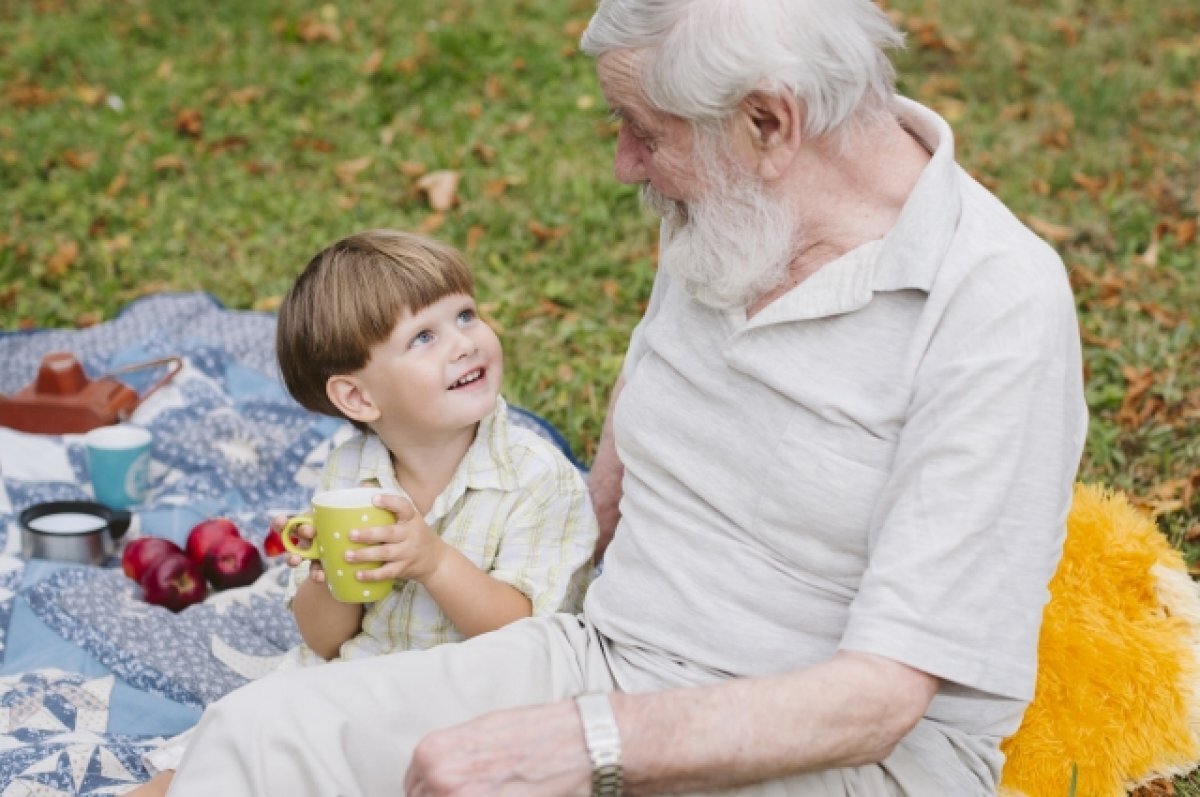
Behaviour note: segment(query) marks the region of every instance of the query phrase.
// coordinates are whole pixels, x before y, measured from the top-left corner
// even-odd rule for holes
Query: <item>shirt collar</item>
[[[496,406],[492,412],[480,421],[475,438],[447,486],[435,500],[427,520],[439,518],[448,513],[459,501],[468,489],[475,490],[493,489],[507,492],[517,488],[518,482],[517,470],[512,460],[509,441],[510,427],[505,399],[497,395]]]
[[[437,497],[425,519],[431,524],[447,514],[459,501],[468,489],[511,491],[518,486],[518,474],[510,452],[507,403],[498,395],[494,410],[480,421],[474,440],[445,488]],[[371,433],[365,437],[356,479],[357,484],[371,483],[403,495],[408,495],[396,478],[391,453],[378,435]]]

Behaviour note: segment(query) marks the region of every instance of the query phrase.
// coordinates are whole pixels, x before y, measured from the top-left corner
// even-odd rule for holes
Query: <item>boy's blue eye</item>
[[[410,344],[410,347],[414,346],[425,345],[433,340],[433,334],[428,330],[423,330],[415,336]]]
[[[458,323],[461,325],[465,325],[476,319],[476,315],[475,311],[471,309],[467,309],[460,312],[457,318]]]

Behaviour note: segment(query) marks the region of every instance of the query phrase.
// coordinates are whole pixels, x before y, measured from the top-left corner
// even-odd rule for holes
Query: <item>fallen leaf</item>
[[[422,163],[414,161],[403,161],[398,164],[399,171],[404,175],[410,177],[419,177],[425,174],[428,170],[426,166]]]
[[[1031,215],[1026,217],[1026,221],[1031,229],[1054,244],[1063,243],[1075,237],[1075,232],[1072,228],[1054,223]]]
[[[1183,321],[1185,317],[1183,313],[1178,311],[1168,309],[1155,302],[1145,301],[1140,303],[1140,309],[1162,326],[1171,329],[1178,327]]]
[[[342,210],[347,211],[354,209],[358,203],[358,197],[350,195],[340,195],[335,200],[336,206]]]
[[[1076,170],[1072,175],[1073,182],[1085,190],[1091,196],[1095,198],[1106,185],[1108,181],[1103,177],[1092,177]]]
[[[1127,428],[1135,428],[1141,425],[1149,415],[1143,401],[1149,391],[1155,385],[1156,375],[1150,367],[1138,368],[1128,363],[1120,368],[1126,381],[1126,389],[1121,406],[1115,416],[1116,421]]]
[[[484,90],[484,94],[487,99],[494,102],[500,99],[504,96],[504,89],[503,84],[499,76],[495,74],[491,74],[485,79]]]
[[[154,159],[152,163],[152,167],[156,172],[181,171],[185,171],[185,163],[178,155],[172,154],[167,154]]]
[[[589,110],[595,106],[595,97],[591,95],[582,95],[576,98],[576,107],[580,110]]]
[[[33,84],[18,84],[9,87],[6,93],[11,104],[15,107],[28,109],[48,105],[58,100],[59,96],[58,92],[46,89]]]
[[[98,324],[103,320],[103,316],[101,312],[92,310],[84,312],[78,315],[74,320],[75,327],[80,329],[94,326]]]
[[[121,233],[110,239],[101,242],[101,247],[107,254],[111,255],[129,249],[132,245],[132,239],[130,234],[126,233]]]
[[[190,108],[183,108],[176,112],[174,123],[175,131],[180,135],[195,138],[200,138],[203,133],[203,119],[202,115],[198,110]]]
[[[95,152],[86,151],[82,152],[70,149],[66,149],[61,156],[66,164],[77,171],[86,169],[96,163],[98,157]]]
[[[445,216],[441,213],[435,212],[426,217],[418,226],[419,231],[427,235],[435,232],[445,223]]]
[[[332,152],[335,147],[333,143],[324,139],[303,137],[296,137],[291,142],[292,148],[300,151],[307,150],[324,153]]]
[[[481,142],[475,142],[472,146],[471,151],[482,164],[489,164],[493,162],[496,156],[496,151],[494,147],[488,144]]]
[[[19,283],[14,283],[0,290],[0,307],[11,308],[15,302],[16,299],[23,290],[23,286]]]
[[[47,270],[52,276],[61,277],[77,259],[79,252],[79,244],[74,241],[67,241],[59,244],[56,250],[47,262]]]
[[[482,188],[482,193],[485,198],[492,199],[500,198],[507,190],[509,186],[508,180],[502,179],[491,180],[485,183]]]
[[[466,250],[471,253],[476,249],[486,233],[485,228],[479,225],[473,225],[468,231],[467,237]]]
[[[369,76],[375,75],[378,71],[383,61],[384,54],[381,49],[375,49],[368,57],[358,69],[363,74]]]
[[[1160,248],[1160,240],[1164,231],[1169,228],[1169,224],[1165,222],[1157,222],[1151,232],[1151,239],[1145,251],[1134,260],[1144,265],[1150,267],[1154,267],[1158,265],[1158,261]]]
[[[567,363],[564,362],[559,364],[556,370],[556,377],[562,382],[567,382],[573,379],[575,375],[573,368]]]
[[[358,175],[369,168],[373,162],[373,156],[363,156],[358,158],[336,164],[334,167],[334,172],[339,181],[345,185],[349,185],[354,183]]]
[[[231,92],[228,96],[229,100],[237,105],[244,106],[262,97],[266,93],[263,88],[255,86],[250,86]]]
[[[207,147],[207,151],[212,155],[217,155],[231,151],[239,151],[245,149],[248,145],[248,141],[245,137],[237,135],[228,135],[217,141],[210,143]]]
[[[78,85],[74,90],[76,98],[86,105],[93,106],[99,105],[104,101],[107,96],[107,91],[105,87],[101,86]]]
[[[170,79],[173,73],[173,62],[169,59],[164,59],[158,66],[155,71],[157,77],[162,80],[166,80]]]
[[[615,280],[609,279],[601,282],[601,288],[603,292],[610,300],[617,301],[620,293],[620,284]]]
[[[1059,17],[1051,20],[1050,27],[1060,34],[1064,42],[1068,46],[1073,46],[1078,43],[1079,33],[1077,23],[1073,20],[1063,17]]]
[[[283,297],[278,295],[274,296],[261,297],[252,304],[252,309],[261,312],[272,312],[278,309],[282,303]]]
[[[258,160],[247,160],[241,164],[242,169],[247,173],[255,176],[274,173],[279,171],[279,165],[270,161]]]
[[[1104,338],[1081,328],[1080,333],[1081,340],[1086,344],[1111,351],[1117,351],[1122,345],[1120,340],[1116,338]]]
[[[1140,786],[1130,793],[1130,797],[1174,797],[1176,791],[1171,780],[1163,778],[1155,780]]]
[[[88,236],[92,238],[97,238],[107,229],[108,223],[108,219],[103,216],[97,216],[91,222],[88,229]]]
[[[1173,231],[1173,235],[1177,244],[1182,247],[1190,245],[1196,238],[1198,225],[1196,218],[1189,218],[1178,221],[1175,225]]]
[[[341,31],[335,23],[319,20],[309,15],[303,15],[297,23],[297,34],[300,39],[307,43],[329,42],[334,43],[339,42],[342,36]]]
[[[530,220],[527,225],[530,232],[540,241],[544,243],[556,240],[562,237],[567,233],[567,226],[553,227],[549,227],[536,220]]]
[[[422,176],[416,183],[417,187],[426,194],[430,206],[434,211],[441,212],[447,211],[455,204],[460,176],[458,172],[451,170],[438,170]]]
[[[564,24],[562,29],[564,34],[572,38],[578,39],[582,35],[588,24],[588,20],[583,18],[579,18],[570,20]]]

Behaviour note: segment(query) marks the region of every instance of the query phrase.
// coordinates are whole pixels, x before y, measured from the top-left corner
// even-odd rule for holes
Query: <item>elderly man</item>
[[[998,743],[1016,729],[1033,689],[1040,617],[1058,555],[1086,422],[1074,305],[1060,259],[954,163],[952,132],[935,113],[893,95],[887,51],[899,38],[886,16],[865,0],[603,0],[583,39],[610,105],[622,120],[616,155],[617,178],[644,186],[646,200],[663,215],[661,267],[645,317],[633,335],[591,482],[597,513],[615,534],[581,617],[535,618],[457,645],[272,677],[234,693],[207,711],[171,795],[599,795],[715,792],[762,795],[983,795],[995,792],[1003,760]]]

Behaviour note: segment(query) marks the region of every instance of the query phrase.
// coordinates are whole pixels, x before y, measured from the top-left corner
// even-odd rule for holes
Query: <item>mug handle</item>
[[[300,548],[298,543],[294,541],[290,532],[295,526],[304,524],[313,525],[315,520],[310,516],[295,516],[288,520],[280,534],[281,541],[285,549],[305,559],[318,559],[318,551],[315,545],[305,548]]]

